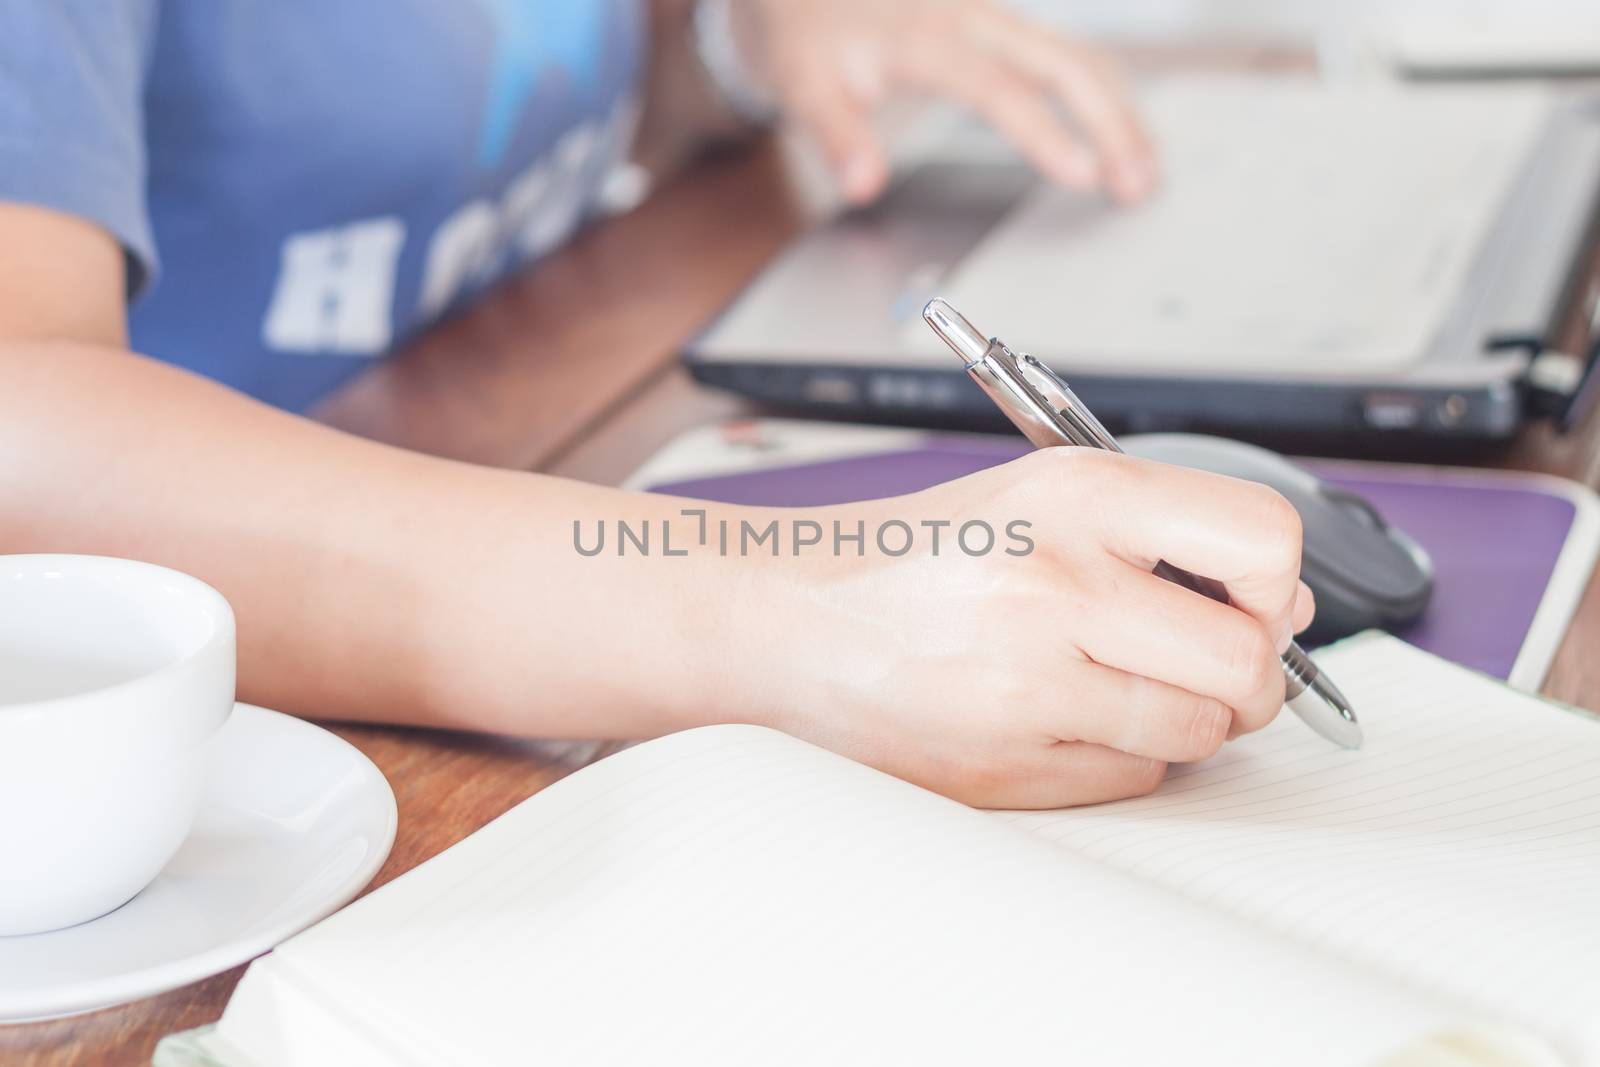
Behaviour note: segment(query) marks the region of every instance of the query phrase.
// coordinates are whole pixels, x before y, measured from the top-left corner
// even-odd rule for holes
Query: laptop
[[[1590,99],[1521,88],[1376,86],[1190,77],[1157,82],[1143,93],[1144,113],[1161,145],[1166,181],[1151,203],[1125,210],[1044,184],[971,123],[945,120],[882,202],[820,227],[788,248],[688,349],[695,377],[792,411],[934,425],[995,425],[994,409],[918,319],[925,299],[942,294],[980,326],[1057,368],[1100,416],[1120,429],[1276,433],[1382,433],[1472,439],[1507,438],[1524,420],[1535,398],[1575,394],[1586,369],[1585,354],[1552,352],[1549,345],[1573,298],[1600,195],[1600,111]]]

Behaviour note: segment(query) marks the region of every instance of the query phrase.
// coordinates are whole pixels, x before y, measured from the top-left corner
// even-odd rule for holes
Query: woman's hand
[[[1231,736],[1263,727],[1279,712],[1285,695],[1278,654],[1312,616],[1310,593],[1298,580],[1302,535],[1297,514],[1281,496],[1259,485],[1088,449],[1059,447],[909,497],[800,514],[823,523],[865,524],[864,556],[851,541],[837,557],[828,541],[796,560],[750,559],[758,595],[746,601],[761,622],[744,626],[742,666],[761,680],[750,705],[764,707],[770,724],[971,804],[995,807],[1056,807],[1147,793],[1159,783],[1168,763],[1206,759]],[[1149,573],[1158,558],[1226,583],[1234,606],[1214,602]],[[986,539],[979,526],[960,539],[962,524],[982,520],[996,535],[992,550],[974,555]],[[898,550],[907,538],[898,521],[915,533],[913,550],[890,557],[875,540],[885,528],[889,550]],[[941,533],[936,555],[930,533]]]
[[[786,112],[820,141],[848,198],[861,203],[879,195],[888,180],[888,160],[871,123],[873,113],[893,89],[930,92],[950,97],[984,116],[1044,174],[1071,188],[1104,191],[1123,203],[1141,200],[1157,185],[1157,162],[1122,79],[1108,58],[985,0],[734,0],[753,68],[763,72]]]
[[[912,496],[818,509],[773,509],[705,504],[439,460],[356,439],[247,400],[213,383],[111,346],[0,342],[0,453],[38,458],[0,466],[0,491],[17,506],[0,513],[0,550],[85,552],[145,559],[194,573],[227,596],[240,622],[240,698],[317,717],[421,724],[555,738],[639,738],[722,721],[771,725],[974,805],[1044,807],[1112,799],[1153,789],[1168,762],[1208,757],[1230,733],[1261,727],[1279,711],[1284,687],[1275,654],[1311,613],[1298,581],[1300,526],[1285,500],[1259,486],[1091,450],[1056,448]],[[1210,601],[1148,573],[1156,558],[1226,582],[1236,607]]]

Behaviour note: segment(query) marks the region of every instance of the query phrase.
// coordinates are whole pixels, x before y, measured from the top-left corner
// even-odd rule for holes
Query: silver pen
[[[1036,447],[1075,445],[1123,452],[1113,437],[1061,379],[1034,357],[1014,352],[996,338],[987,338],[943,299],[935,299],[927,304],[922,315],[937,335],[962,359],[970,376]],[[1291,642],[1280,658],[1286,682],[1286,705],[1312,730],[1338,745],[1354,750],[1362,744],[1362,731],[1348,700],[1295,642]],[[1228,599],[1222,584],[1160,561],[1153,570],[1159,576],[1225,604]]]

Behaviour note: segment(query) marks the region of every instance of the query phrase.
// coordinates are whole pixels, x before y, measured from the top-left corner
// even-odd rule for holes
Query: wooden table
[[[808,220],[778,148],[768,143],[742,155],[710,161],[667,187],[634,213],[593,228],[566,249],[366,376],[330,402],[321,416],[348,429],[418,449],[482,463],[543,471],[601,482],[615,483],[679,431],[708,420],[750,411],[746,404],[695,386],[675,361],[678,347]],[[393,786],[399,803],[399,832],[392,854],[373,884],[381,884],[438,852],[565,773],[518,741],[437,732],[342,725],[333,728],[372,758]],[[215,1020],[243,967],[167,994],[90,1015],[18,1027],[0,1027],[0,1062],[8,1066],[146,1064],[161,1035]],[[1544,689],[1553,697],[1600,710],[1600,582],[1591,584]],[[1499,459],[1503,465],[1551,472],[1600,485],[1600,418],[1592,418],[1572,436],[1561,437],[1544,428],[1532,429]],[[587,375],[597,362],[606,373]]]

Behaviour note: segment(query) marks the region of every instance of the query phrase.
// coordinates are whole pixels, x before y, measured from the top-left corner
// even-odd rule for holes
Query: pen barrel
[[[1062,379],[1033,357],[1012,351],[996,338],[986,336],[944,300],[934,299],[924,309],[924,319],[960,358],[972,379],[1034,445],[1041,448],[1073,445],[1122,452],[1116,440]],[[1349,749],[1361,746],[1362,732],[1348,701],[1326,676],[1322,674],[1293,640],[1280,656],[1287,706],[1320,735]],[[1232,603],[1223,584],[1191,573],[1162,560],[1152,570],[1159,577],[1223,604]]]
[[[986,357],[967,366],[968,375],[1036,448],[1083,444],[1065,433],[1056,416],[1050,409],[1031,402],[1026,383],[998,360]],[[1002,347],[991,342],[991,350]]]
[[[1156,576],[1223,604],[1232,603],[1222,582],[1200,576],[1173,565],[1163,560],[1158,562],[1152,570]]]
[[[1291,641],[1289,645],[1280,656],[1286,683],[1285,702],[1291,701],[1313,687],[1320,673],[1314,663],[1296,642]]]

